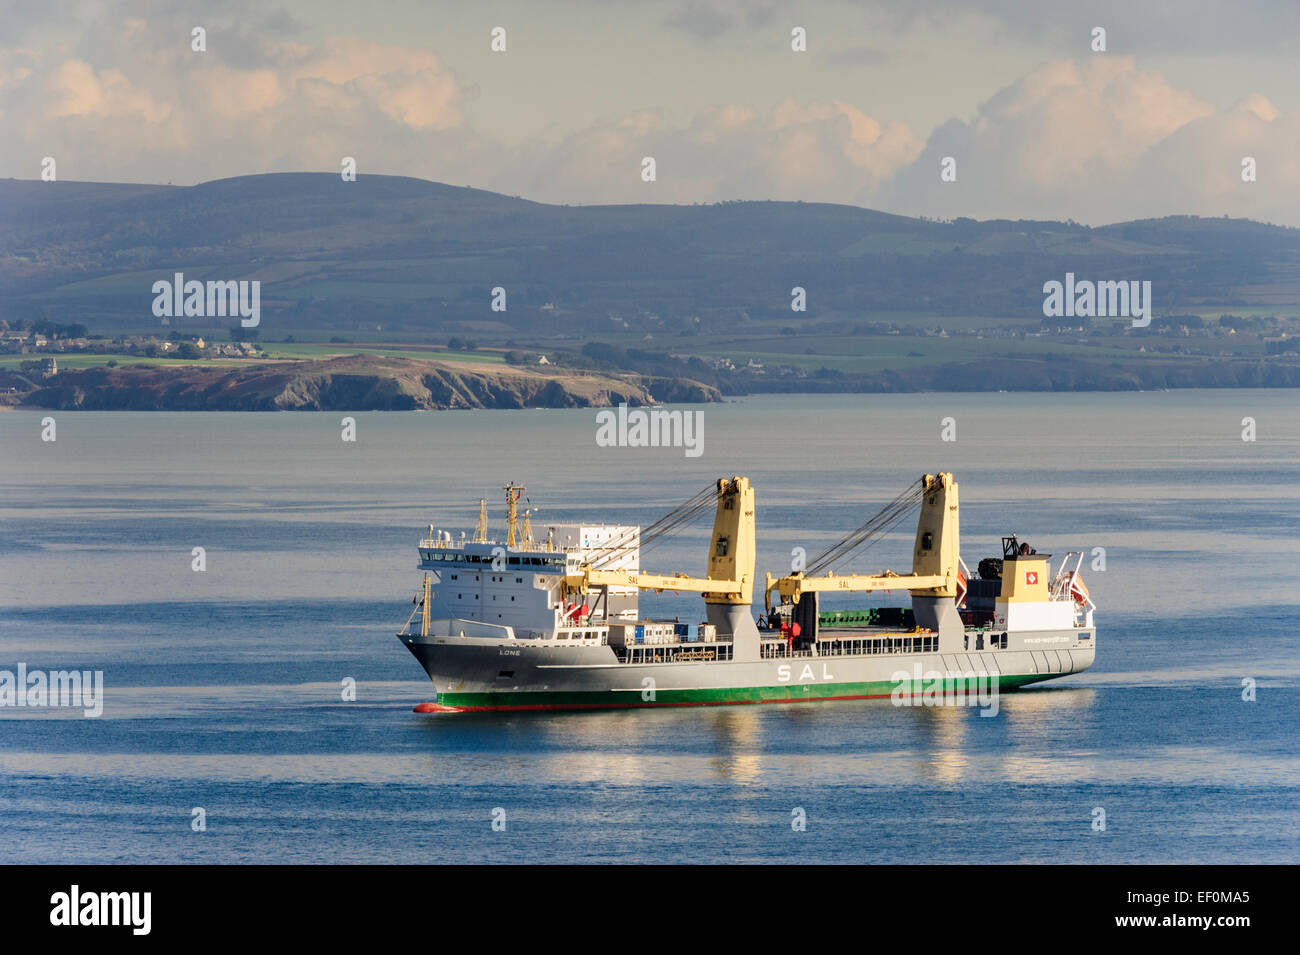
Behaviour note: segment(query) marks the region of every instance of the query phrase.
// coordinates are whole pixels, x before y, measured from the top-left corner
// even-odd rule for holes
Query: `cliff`
[[[137,364],[62,371],[56,377],[36,382],[37,387],[19,398],[23,406],[65,410],[198,410],[221,411],[327,410],[425,410],[469,408],[555,408],[653,404],[663,401],[721,401],[716,388],[681,379],[579,373],[565,370],[542,372],[507,366],[474,366],[402,359],[351,356],[320,361],[258,362],[228,367]]]

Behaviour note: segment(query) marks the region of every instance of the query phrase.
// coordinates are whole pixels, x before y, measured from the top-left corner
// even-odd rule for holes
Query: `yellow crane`
[[[604,548],[605,553],[565,577],[564,588],[566,596],[617,587],[700,593],[704,598],[707,622],[715,628],[719,641],[731,641],[731,659],[736,662],[756,662],[760,657],[760,636],[751,613],[756,572],[755,495],[747,476],[722,478],[624,543],[621,552],[617,542]],[[704,513],[711,504],[715,509],[706,573],[703,578],[685,574],[667,575],[601,567],[625,552],[637,541],[643,547]]]
[[[950,603],[957,596],[960,546],[959,533],[958,485],[951,472],[925,475],[864,525],[811,561],[806,569],[778,577],[766,574],[764,604],[770,609],[770,593],[776,589],[783,601],[799,606],[805,595],[835,592],[912,591],[914,609],[921,603],[934,603],[926,598],[948,598]],[[919,501],[921,505],[914,546],[912,571],[906,575],[887,570],[879,574],[834,574],[828,567],[879,535]],[[816,621],[814,602],[809,616]]]
[[[754,492],[746,476],[718,479],[713,488],[716,507],[706,577],[694,577],[686,574],[666,575],[615,569],[603,569],[598,565],[610,558],[592,560],[565,578],[565,590],[570,593],[586,593],[610,586],[635,587],[644,590],[693,592],[703,594],[706,603],[749,607],[752,603],[756,553]],[[697,497],[647,529],[640,539],[642,544],[681,524],[708,502]],[[619,548],[617,543],[607,548],[612,556],[617,556]]]

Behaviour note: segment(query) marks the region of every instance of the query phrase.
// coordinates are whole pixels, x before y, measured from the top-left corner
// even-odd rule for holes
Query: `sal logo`
[[[1035,585],[1038,581],[1038,576],[1036,572],[1030,571],[1026,573],[1026,583],[1029,585]]]

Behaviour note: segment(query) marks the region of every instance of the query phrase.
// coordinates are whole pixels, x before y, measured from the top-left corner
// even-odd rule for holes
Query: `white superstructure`
[[[431,576],[430,625],[436,631],[446,625],[454,635],[458,625],[474,624],[465,631],[523,639],[576,639],[605,641],[608,631],[604,618],[631,623],[637,618],[638,590],[631,587],[609,587],[608,614],[600,607],[601,627],[590,624],[593,609],[563,601],[561,584],[565,573],[576,573],[583,563],[600,561],[611,570],[639,571],[639,526],[633,525],[596,524],[547,524],[547,541],[538,543],[527,539],[514,544],[490,539],[468,541],[430,527],[428,536],[419,542],[420,568]]]

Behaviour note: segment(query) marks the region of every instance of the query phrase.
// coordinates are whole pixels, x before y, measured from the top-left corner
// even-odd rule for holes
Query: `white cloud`
[[[633,109],[577,129],[557,128],[509,149],[480,132],[491,119],[473,115],[466,85],[430,51],[339,36],[305,43],[276,32],[209,29],[209,54],[190,51],[187,31],[129,18],[102,35],[102,44],[0,49],[0,114],[5,130],[0,174],[35,179],[42,156],[54,155],[62,178],[189,183],[249,173],[295,170],[337,170],[341,156],[357,156],[361,173],[390,173],[478,186],[549,202],[691,202],[730,199],[770,199],[843,202],[940,217],[1073,218],[1092,223],[1177,213],[1242,215],[1300,224],[1300,113],[1282,111],[1260,92],[1223,111],[1119,53],[1047,62],[994,94],[968,120],[950,119],[923,139],[905,122],[882,122],[852,98],[784,101],[769,107],[734,101],[675,116],[656,108]],[[940,182],[940,160],[957,159],[958,182]],[[1241,159],[1257,159],[1258,183],[1240,181]],[[656,157],[658,182],[641,181],[642,157]]]
[[[642,111],[615,118],[568,136],[550,149],[521,149],[493,181],[503,189],[545,201],[576,202],[690,202],[745,198],[847,202],[868,200],[882,180],[917,156],[923,144],[904,124],[882,124],[845,102],[799,103],[789,100],[764,113],[738,104],[700,110],[685,126],[674,126],[658,111]],[[641,181],[641,159],[647,155],[656,159],[658,180],[652,184]]]
[[[893,211],[942,217],[1013,218],[1071,218],[1095,224],[1126,219],[1173,214],[1245,215],[1295,223],[1300,220],[1300,177],[1295,176],[1295,115],[1281,114],[1266,98],[1256,93],[1227,113],[1170,84],[1159,72],[1139,69],[1131,57],[1107,55],[1045,64],[987,100],[971,122],[950,121],[933,132],[918,160],[887,184],[877,198]],[[1268,157],[1268,177],[1250,185],[1240,181],[1241,157],[1257,154]],[[940,161],[949,155],[957,161],[956,183],[940,181]]]
[[[335,168],[343,155],[357,156],[363,170],[437,175],[431,154],[456,156],[463,170],[473,168],[478,143],[464,128],[462,85],[430,52],[334,37],[314,46],[287,42],[269,45],[243,65],[209,52],[194,52],[184,43],[131,19],[105,44],[121,67],[97,65],[60,47],[42,51],[0,50],[0,115],[6,119],[5,175],[35,178],[42,155],[58,157],[62,178],[194,182],[252,172]],[[209,32],[210,49],[221,34]]]
[[[1264,96],[1254,93],[1233,109],[1187,123],[1145,154],[1132,179],[1122,185],[1146,215],[1176,211],[1210,216],[1233,215],[1292,225],[1300,224],[1300,112],[1281,113]],[[1242,181],[1242,162],[1247,156],[1255,160],[1257,182]]]
[[[58,65],[49,75],[45,85],[45,99],[48,104],[50,115],[56,117],[110,117],[121,119],[136,117],[148,122],[157,122],[166,115],[167,109],[148,92],[135,86],[118,70],[95,71],[89,64],[81,60],[69,59]]]

